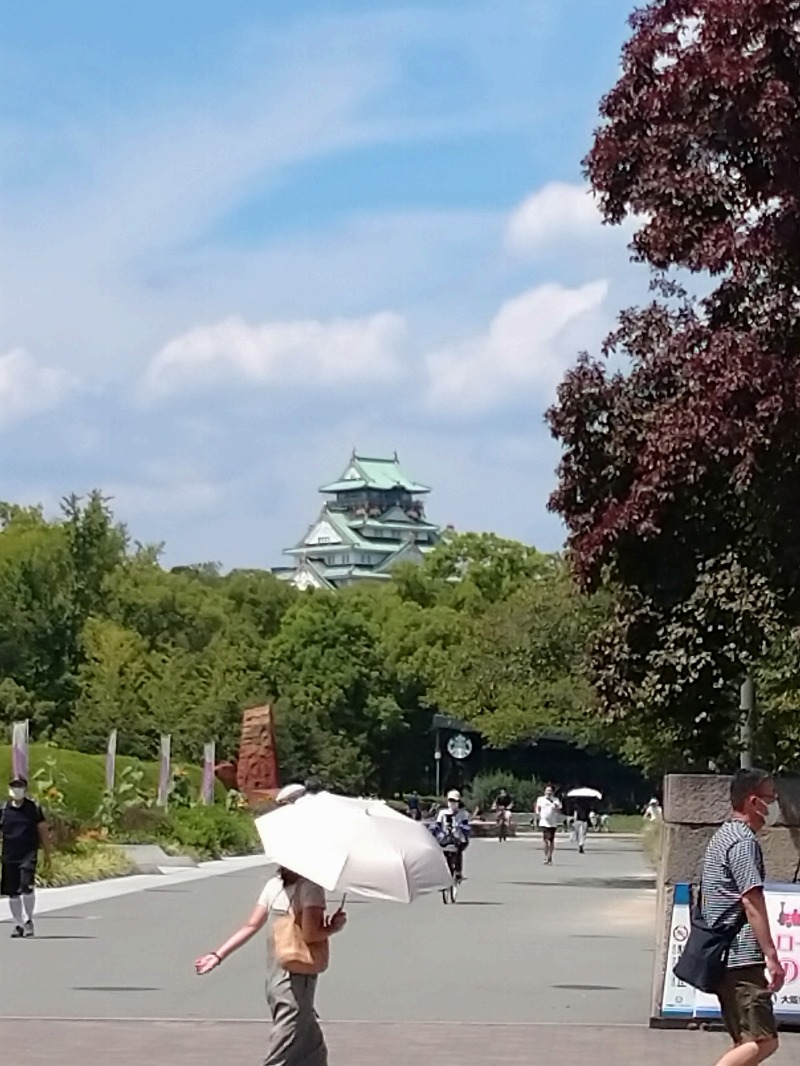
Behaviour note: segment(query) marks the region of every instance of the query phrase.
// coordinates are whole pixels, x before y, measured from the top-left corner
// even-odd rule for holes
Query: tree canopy
[[[489,534],[449,536],[419,568],[402,568],[393,580],[331,592],[299,592],[265,571],[223,573],[209,563],[164,570],[156,548],[133,545],[99,492],[84,500],[69,498],[59,519],[48,522],[38,510],[3,507],[0,537],[0,723],[29,717],[34,735],[89,752],[103,751],[110,730],[118,728],[120,753],[152,758],[161,732],[171,732],[177,757],[198,758],[205,740],[216,738],[220,757],[236,756],[243,707],[267,700],[275,702],[280,762],[287,779],[314,772],[342,788],[394,790],[419,782],[431,757],[431,716],[436,710],[454,710],[481,725],[491,742],[503,744],[530,736],[543,721],[561,718],[577,729],[586,697],[582,663],[590,613],[574,613],[580,600],[562,563],[525,546]],[[502,693],[493,704],[481,699],[485,675],[502,677]]]
[[[648,306],[626,309],[597,359],[584,354],[564,380],[548,420],[563,449],[559,485],[550,504],[568,524],[568,555],[582,588],[613,585],[617,610],[595,640],[592,675],[606,720],[626,723],[638,759],[701,766],[730,763],[736,752],[739,686],[746,673],[764,671],[766,711],[795,701],[785,664],[798,645],[791,633],[800,620],[800,169],[796,152],[800,137],[800,4],[795,0],[656,0],[633,14],[619,81],[601,103],[602,121],[584,165],[607,223],[635,218],[634,256],[653,270],[655,298]],[[694,295],[666,272],[676,269],[702,276],[702,296]],[[791,741],[796,752],[800,731],[796,714]]]

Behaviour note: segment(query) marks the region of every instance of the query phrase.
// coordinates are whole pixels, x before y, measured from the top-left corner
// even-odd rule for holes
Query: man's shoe
[[[25,936],[25,932],[24,927],[18,925],[14,927],[14,928],[11,934],[11,938],[16,939],[20,939]]]
[[[25,923],[23,934],[25,938],[33,938],[35,935],[34,926],[33,922],[30,920]]]

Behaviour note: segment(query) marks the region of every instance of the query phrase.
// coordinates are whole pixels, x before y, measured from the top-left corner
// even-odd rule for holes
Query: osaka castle
[[[327,498],[316,521],[302,540],[283,554],[293,557],[294,566],[276,570],[277,575],[302,589],[313,587],[335,589],[365,580],[388,580],[396,563],[420,563],[441,537],[439,528],[427,520],[422,501],[431,488],[415,481],[403,469],[396,454],[391,458],[371,458],[359,455],[354,451],[342,474],[334,481],[318,490]]]

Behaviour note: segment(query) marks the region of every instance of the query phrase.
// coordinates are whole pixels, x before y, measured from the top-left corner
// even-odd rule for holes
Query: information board
[[[800,1026],[800,884],[767,884],[765,888],[765,899],[773,937],[786,973],[785,987],[775,998],[776,1015],[780,1021]],[[720,1018],[719,1005],[716,997],[698,991],[678,980],[672,971],[680,956],[690,932],[691,885],[682,884],[675,887],[670,929],[669,945],[661,1008],[662,1018],[697,1020]]]

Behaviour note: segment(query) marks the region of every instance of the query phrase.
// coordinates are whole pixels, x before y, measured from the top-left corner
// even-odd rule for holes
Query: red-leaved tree
[[[650,305],[625,311],[598,359],[584,354],[564,380],[548,419],[564,450],[551,507],[567,521],[569,551],[579,582],[587,589],[606,581],[617,588],[617,615],[598,637],[592,665],[601,711],[623,726],[631,754],[649,766],[726,764],[736,751],[739,685],[746,670],[760,670],[776,643],[785,658],[786,632],[800,620],[800,0],[656,0],[630,17],[633,35],[624,48],[622,76],[601,104],[602,122],[584,166],[605,217],[611,224],[635,215],[634,257],[652,268],[656,297]],[[706,276],[707,295],[696,300],[671,280],[675,268]],[[800,713],[786,709],[786,723],[800,743]],[[611,373],[607,358],[613,354],[627,370]]]

